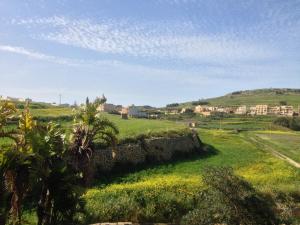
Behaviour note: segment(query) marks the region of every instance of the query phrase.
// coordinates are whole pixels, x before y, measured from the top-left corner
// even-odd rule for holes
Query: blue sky
[[[294,0],[208,0],[28,0],[0,0],[0,94],[19,97],[30,97],[38,101],[58,102],[58,94],[62,94],[64,103],[82,102],[86,96],[94,97],[105,93],[109,101],[118,104],[129,104],[162,106],[168,103],[200,99],[224,94],[228,92],[244,89],[279,87],[300,88],[300,0]]]

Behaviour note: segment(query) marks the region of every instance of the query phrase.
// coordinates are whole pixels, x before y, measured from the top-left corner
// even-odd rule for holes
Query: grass
[[[225,118],[196,117],[200,128],[216,129],[233,130],[260,130],[273,129],[277,129],[280,127],[276,126],[276,128],[272,123],[274,119],[274,117],[270,116],[252,117],[254,116],[235,116],[237,115]]]
[[[198,157],[157,166],[132,173],[116,177],[107,184],[102,184],[100,179],[99,184],[88,190],[85,196],[87,203],[87,208],[95,222],[107,219],[114,219],[109,217],[109,213],[117,213],[113,211],[121,208],[110,208],[112,203],[109,201],[113,199],[115,204],[122,208],[125,200],[128,207],[133,207],[132,211],[139,209],[138,215],[130,213],[122,215],[121,219],[129,219],[134,220],[135,217],[146,218],[145,221],[155,221],[155,219],[147,216],[148,209],[153,214],[157,213],[148,208],[157,207],[164,211],[160,206],[168,203],[159,201],[161,196],[171,196],[167,202],[174,201],[172,204],[167,206],[171,208],[183,207],[182,212],[189,209],[192,199],[202,187],[201,180],[201,176],[203,169],[209,166],[229,166],[233,167],[236,173],[243,177],[261,191],[268,192],[277,192],[281,191],[286,193],[299,191],[300,181],[300,171],[283,161],[274,157],[261,149],[248,140],[247,133],[243,133],[237,134],[230,131],[200,129],[199,132],[201,139],[217,152],[207,157]],[[144,199],[145,204],[141,206],[138,199]],[[152,203],[153,199],[157,199],[156,203]],[[160,217],[156,216],[156,223]],[[177,200],[174,196],[178,196]],[[110,210],[106,211],[108,207]]]
[[[259,137],[264,139],[267,143],[271,144],[274,149],[300,163],[300,132],[276,132],[272,131],[270,132],[264,132],[257,134]]]
[[[66,108],[65,106],[64,108],[58,107],[53,107],[51,108],[46,108],[34,109],[30,109],[30,113],[31,112],[33,116],[46,117],[53,117],[66,116],[73,115],[74,113],[70,107]]]
[[[178,123],[170,121],[164,120],[154,120],[144,119],[130,118],[127,120],[121,119],[120,116],[116,115],[108,114],[104,114],[108,119],[115,123],[118,127],[120,132],[119,137],[121,139],[130,137],[155,131],[156,132],[181,129],[185,127],[183,123]]]

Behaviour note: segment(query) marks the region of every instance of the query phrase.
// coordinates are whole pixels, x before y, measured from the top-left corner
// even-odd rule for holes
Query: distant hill
[[[293,89],[283,88],[281,89],[277,88],[271,89],[258,89],[254,90],[236,91],[225,95],[220,97],[212,98],[191,102],[179,104],[179,107],[183,107],[209,103],[209,105],[216,106],[231,106],[246,105],[248,106],[260,104],[277,105],[281,105],[279,104],[285,102],[289,105],[292,105],[297,108],[300,103],[300,89]]]

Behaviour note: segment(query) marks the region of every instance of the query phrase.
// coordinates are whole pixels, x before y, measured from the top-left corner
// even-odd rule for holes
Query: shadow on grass
[[[128,174],[139,172],[145,170],[153,170],[157,169],[161,167],[165,167],[171,169],[175,166],[181,163],[190,162],[211,157],[216,155],[220,152],[211,145],[203,144],[202,149],[196,152],[187,154],[177,154],[169,161],[156,162],[152,162],[148,160],[144,163],[136,165],[130,164],[117,164],[112,171],[105,173],[97,172],[93,186],[105,185],[113,183],[117,183],[124,182],[124,179]],[[131,179],[131,181],[135,181]]]

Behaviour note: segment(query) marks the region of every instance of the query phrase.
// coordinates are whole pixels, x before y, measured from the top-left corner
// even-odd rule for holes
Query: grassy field
[[[135,136],[142,133],[148,133],[154,131],[156,132],[159,131],[177,130],[178,129],[183,128],[186,126],[182,123],[178,123],[170,121],[164,120],[156,120],[142,119],[130,118],[127,120],[121,119],[119,115],[106,114],[105,112],[104,116],[111,120],[113,122],[118,126],[120,132],[119,137],[119,138],[123,138]]]
[[[276,150],[285,155],[300,163],[300,133],[298,132],[278,132],[270,131],[268,132],[263,132],[256,134],[261,138],[262,138]]]
[[[226,118],[220,118],[200,117],[198,116],[196,120],[200,128],[214,129],[235,130],[260,130],[279,129],[283,129],[282,127],[274,126],[272,123],[275,117],[267,116],[256,117],[250,116],[234,116]]]
[[[117,211],[129,206],[120,219],[129,219],[134,220],[134,217],[143,218],[148,221],[156,220],[151,215],[157,219],[160,217],[155,209],[165,212],[164,207],[168,207],[175,215],[178,204],[188,211],[193,198],[202,187],[201,180],[201,174],[204,168],[211,166],[229,166],[233,167],[236,173],[243,177],[261,191],[266,192],[292,192],[299,191],[300,181],[300,171],[295,168],[284,161],[275,157],[259,148],[249,140],[246,132],[238,134],[229,131],[200,129],[199,134],[202,140],[216,150],[214,154],[157,166],[114,178],[109,184],[103,184],[99,179],[99,184],[88,190],[85,196],[88,210],[92,215],[94,222],[115,219],[109,215],[118,214]],[[139,199],[143,199],[148,202],[146,205],[140,205]],[[160,199],[161,196],[169,196],[168,200]],[[135,210],[138,214],[134,214]]]
[[[69,108],[53,107],[52,108],[48,108],[34,109],[30,109],[30,113],[31,112],[33,116],[46,117],[51,117],[66,116],[73,115],[74,112],[73,112],[72,108],[68,107]]]

